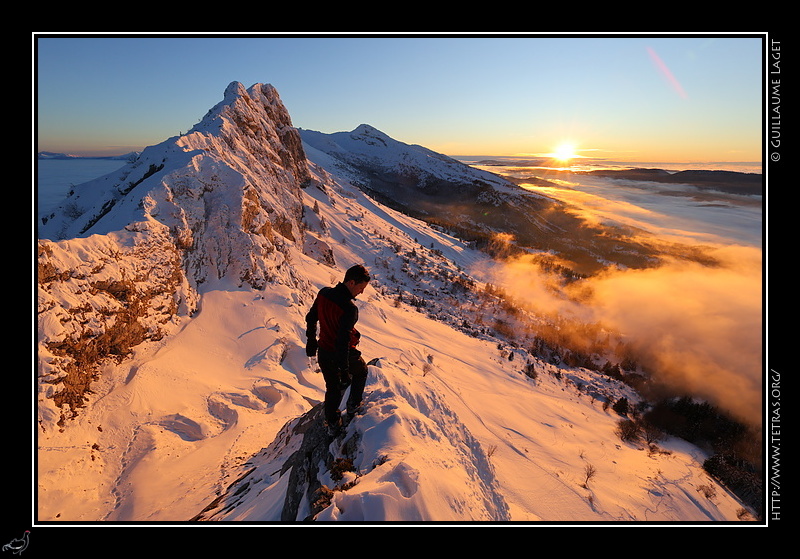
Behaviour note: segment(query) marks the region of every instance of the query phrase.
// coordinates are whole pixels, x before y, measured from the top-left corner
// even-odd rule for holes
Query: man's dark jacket
[[[344,283],[340,283],[334,287],[326,287],[320,290],[313,305],[306,316],[307,327],[306,332],[308,342],[316,340],[317,324],[319,322],[319,349],[336,355],[336,360],[342,368],[347,368],[348,355],[351,349],[355,349],[360,339],[360,333],[354,328],[358,318],[358,309],[353,301],[353,297],[350,291]]]

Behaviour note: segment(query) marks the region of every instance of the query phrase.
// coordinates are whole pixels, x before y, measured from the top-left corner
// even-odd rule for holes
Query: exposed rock
[[[235,81],[227,87],[223,100],[186,134],[145,149],[138,159],[115,172],[75,187],[65,201],[44,221],[39,232],[38,285],[39,371],[43,396],[53,402],[56,409],[41,409],[43,425],[60,413],[60,425],[83,405],[105,359],[124,359],[133,347],[146,340],[159,338],[196,310],[203,286],[222,280],[262,289],[270,283],[299,284],[293,266],[287,266],[290,245],[305,246],[302,188],[314,182],[299,135],[273,86],[259,83],[248,89]],[[323,260],[332,258],[322,245],[311,243],[317,257]]]
[[[270,484],[277,479],[286,477],[286,489],[280,516],[281,522],[312,521],[315,515],[328,506],[334,491],[340,489],[322,484],[324,478],[341,479],[341,473],[336,470],[343,464],[352,463],[352,455],[357,449],[357,432],[349,432],[342,428],[333,433],[324,421],[323,404],[320,403],[303,415],[288,422],[258,460],[259,464],[274,464],[265,455],[282,462],[278,470],[270,473]],[[196,521],[216,520],[216,516],[233,510],[250,496],[250,490],[259,491],[265,487],[263,468],[247,465],[243,474],[230,484],[226,491],[191,520]]]

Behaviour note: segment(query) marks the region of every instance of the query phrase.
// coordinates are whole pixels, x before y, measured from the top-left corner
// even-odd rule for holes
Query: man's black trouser
[[[339,416],[338,408],[344,394],[349,385],[350,391],[346,405],[347,412],[354,412],[362,400],[367,376],[367,367],[359,351],[351,348],[348,355],[348,370],[343,373],[337,361],[335,353],[326,351],[320,348],[318,352],[318,360],[326,385],[326,390],[324,408],[326,420],[330,423],[335,423]]]

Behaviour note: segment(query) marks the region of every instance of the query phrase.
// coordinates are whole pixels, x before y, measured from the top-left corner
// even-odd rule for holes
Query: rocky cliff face
[[[139,158],[119,171],[78,186],[40,228],[38,250],[38,283],[39,373],[45,404],[40,422],[48,423],[58,416],[61,423],[81,407],[105,360],[121,359],[142,341],[161,338],[196,310],[201,289],[220,281],[261,289],[270,282],[293,283],[298,281],[288,263],[290,245],[304,246],[302,189],[315,181],[303,151],[301,139],[273,86],[259,83],[248,89],[235,82],[227,87],[223,98],[190,132],[145,149]]]

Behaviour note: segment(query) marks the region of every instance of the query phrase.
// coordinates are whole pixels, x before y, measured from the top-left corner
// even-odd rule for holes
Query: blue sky
[[[448,155],[508,155],[549,153],[563,141],[571,141],[581,155],[621,161],[757,161],[761,159],[763,63],[762,37],[689,36],[499,37],[290,37],[262,36],[246,38],[225,37],[75,36],[34,37],[35,118],[36,150],[88,154],[118,154],[155,144],[189,129],[219,100],[229,82],[270,83],[276,87],[296,126],[326,132],[346,131],[366,122],[402,142],[420,144]]]

